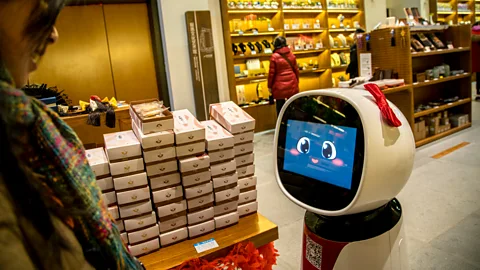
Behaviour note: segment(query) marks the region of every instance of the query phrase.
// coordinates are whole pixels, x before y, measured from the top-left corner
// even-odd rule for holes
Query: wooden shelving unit
[[[433,15],[434,22],[443,22],[449,24],[473,24],[477,19],[476,17],[480,16],[480,9],[477,9],[475,4],[478,4],[479,2],[475,0],[452,0],[448,1],[429,0],[430,13],[434,14]]]
[[[437,30],[429,32],[436,34],[442,42],[451,41],[456,49],[415,53],[410,51],[410,36],[419,32],[412,32],[408,27],[395,28],[396,46],[391,46],[391,29],[383,29],[370,32],[370,46],[371,50],[367,52],[365,46],[358,53],[372,53],[372,65],[374,69],[378,68],[383,70],[390,69],[398,73],[400,78],[405,79],[405,86],[384,90],[387,98],[397,106],[407,118],[413,129],[415,121],[446,110],[456,113],[469,114],[471,124],[471,64],[470,41],[470,25],[449,26],[446,30]],[[421,82],[416,82],[416,74],[445,63],[453,70],[464,70],[463,74]],[[431,136],[416,142],[417,147],[427,144],[469,127],[469,125],[452,128],[445,132]],[[416,107],[421,104],[427,104],[436,100],[449,98],[459,96],[458,101],[434,107],[430,109],[414,113]],[[406,31],[404,47],[402,45],[402,31]],[[422,33],[429,33],[427,29]]]
[[[146,268],[150,270],[161,270],[172,269],[179,266],[184,262],[192,259],[201,257],[208,260],[212,260],[216,258],[226,256],[233,246],[238,243],[246,241],[252,242],[257,248],[277,240],[279,236],[277,226],[266,218],[259,214],[254,214],[240,219],[239,224],[225,229],[213,232],[201,237],[189,240],[167,247],[162,248],[158,251],[146,255],[139,258]],[[219,247],[200,253],[195,250],[194,244],[214,238]]]
[[[317,43],[324,46],[320,49],[316,49],[292,51],[296,55],[299,66],[307,64],[309,69],[300,71],[300,91],[329,88],[333,87],[333,82],[338,83],[339,77],[349,78],[345,73],[346,66],[331,68],[331,53],[344,53],[349,55],[349,48],[330,47],[329,36],[333,37],[337,44],[341,44],[338,38],[339,35],[344,35],[349,43],[353,43],[353,38],[347,37],[355,32],[354,25],[358,24],[365,29],[365,16],[363,0],[357,0],[356,8],[336,8],[327,0],[321,0],[322,9],[301,9],[283,8],[283,1],[279,0],[279,10],[243,9],[229,9],[228,4],[231,0],[220,0],[221,4],[223,28],[229,83],[230,99],[238,103],[237,85],[244,89],[246,101],[251,102],[258,99],[257,92],[258,87],[262,87],[265,98],[268,91],[266,79],[268,74],[263,77],[235,78],[235,65],[242,73],[246,68],[246,61],[250,59],[259,59],[263,67],[268,66],[270,54],[259,53],[252,55],[249,48],[243,55],[234,55],[232,51],[232,44],[245,44],[266,41],[271,43],[278,35],[284,36],[289,41],[301,39],[312,43],[315,49]],[[275,105],[263,105],[261,106],[250,106],[243,108],[257,120],[256,132],[274,128],[276,121]],[[245,17],[252,14],[262,19],[255,22],[245,21]],[[343,26],[350,29],[340,28],[340,15],[344,17]],[[258,34],[246,31],[246,29],[258,28]],[[311,64],[318,65],[318,70],[311,70]],[[237,30],[243,30],[244,34],[239,34]],[[320,24],[320,28],[315,27],[316,22]],[[308,1],[300,0],[299,3]],[[264,71],[268,73],[268,68]]]

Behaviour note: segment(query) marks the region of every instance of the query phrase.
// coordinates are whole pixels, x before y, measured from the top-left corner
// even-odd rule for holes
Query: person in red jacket
[[[299,92],[299,71],[295,56],[288,47],[285,37],[279,36],[274,41],[274,45],[275,49],[270,60],[270,66],[268,80],[268,86],[269,90],[276,102],[277,115],[278,115],[286,100]]]

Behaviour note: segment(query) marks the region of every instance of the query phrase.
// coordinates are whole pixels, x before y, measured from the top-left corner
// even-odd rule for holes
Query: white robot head
[[[360,213],[381,207],[394,198],[403,188],[410,176],[413,166],[415,151],[414,138],[408,121],[396,106],[389,102],[390,106],[402,125],[398,127],[392,127],[383,119],[374,97],[368,91],[344,89],[331,89],[302,92],[289,99],[284,106],[279,115],[276,127],[274,146],[275,165],[277,181],[283,193],[292,201],[308,211],[325,216],[336,216]]]

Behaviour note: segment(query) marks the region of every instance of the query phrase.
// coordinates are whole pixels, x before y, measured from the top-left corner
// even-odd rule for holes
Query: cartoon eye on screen
[[[284,170],[292,172],[340,187],[351,190],[356,138],[356,129],[348,127],[328,125],[294,120],[288,120],[285,155],[284,160]]]

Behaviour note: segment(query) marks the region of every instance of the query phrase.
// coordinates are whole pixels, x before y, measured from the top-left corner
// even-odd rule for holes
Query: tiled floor
[[[415,168],[407,185],[397,197],[403,205],[409,259],[412,270],[441,269],[450,269],[461,270],[480,269],[480,102],[473,102],[473,127],[430,145],[418,149],[415,161]],[[300,269],[301,245],[304,210],[289,201],[281,192],[276,183],[274,175],[272,151],[273,132],[267,132],[255,136],[256,170],[259,182],[258,189],[259,212],[279,226],[280,239],[275,243],[280,254],[277,269]],[[462,142],[471,142],[469,145],[439,159],[429,158],[433,155]]]

